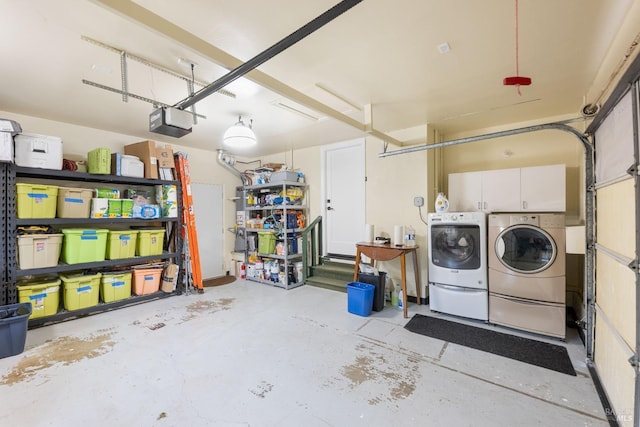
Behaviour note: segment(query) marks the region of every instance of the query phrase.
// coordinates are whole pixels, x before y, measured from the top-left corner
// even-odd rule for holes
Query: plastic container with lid
[[[129,155],[122,155],[121,166],[121,176],[144,178],[144,164],[137,156]]]
[[[106,248],[108,229],[61,229],[64,236],[61,258],[64,263],[71,264],[105,261]]]
[[[16,183],[17,201],[17,216],[19,219],[40,218],[55,218],[56,214],[58,190],[58,186],[43,185],[24,183]]]

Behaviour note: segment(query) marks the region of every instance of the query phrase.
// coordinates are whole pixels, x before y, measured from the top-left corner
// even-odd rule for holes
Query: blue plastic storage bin
[[[366,317],[370,315],[372,311],[375,287],[374,285],[357,282],[352,282],[347,284],[348,304],[348,312],[354,314]]]
[[[28,324],[28,319],[32,312],[32,307],[30,302],[25,303],[21,303],[4,306],[0,306],[0,358],[3,358],[20,354],[24,351],[26,340],[26,336]]]

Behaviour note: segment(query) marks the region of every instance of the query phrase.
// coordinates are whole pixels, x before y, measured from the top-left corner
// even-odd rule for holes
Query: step
[[[352,280],[353,276],[353,266],[347,265],[343,266],[332,264],[326,264],[324,265],[318,265],[311,268],[311,272],[310,276],[313,277],[320,276],[333,279],[346,280]]]
[[[309,286],[313,286],[342,292],[346,293],[348,281],[338,279],[334,279],[321,276],[313,276],[307,278],[305,284]]]

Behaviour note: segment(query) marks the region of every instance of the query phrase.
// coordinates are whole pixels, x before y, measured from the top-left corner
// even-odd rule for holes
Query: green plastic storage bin
[[[134,230],[128,230],[120,231],[110,230],[108,234],[106,254],[106,258],[111,260],[115,259],[132,258],[135,256],[138,231]]]
[[[276,234],[271,232],[258,232],[258,252],[264,254],[271,254],[275,253],[276,238]]]
[[[140,256],[144,256],[161,255],[163,251],[163,248],[165,229],[149,229],[147,230],[138,230],[138,235],[136,247],[136,254]]]
[[[88,152],[87,157],[87,167],[88,173],[95,174],[111,174],[111,154],[110,149],[106,148],[98,148]]]
[[[128,272],[119,272],[103,273],[101,278],[100,289],[100,297],[103,302],[107,303],[128,298],[131,296],[132,274],[129,270]]]
[[[60,288],[61,280],[57,279],[26,279],[18,282],[17,286],[19,301],[21,303],[31,303],[32,309],[31,318],[38,318],[53,315],[57,313],[59,307],[60,293]]]
[[[53,186],[22,183],[16,183],[17,201],[17,217],[21,219],[38,218],[55,218],[56,214],[58,190],[58,186]]]
[[[99,301],[99,292],[101,273],[97,273],[92,275],[75,274],[71,275],[60,275],[63,285],[64,290],[63,303],[65,309],[69,311],[92,307],[97,305]]]
[[[105,261],[108,230],[104,229],[61,229],[64,236],[61,258],[64,263],[71,264]]]

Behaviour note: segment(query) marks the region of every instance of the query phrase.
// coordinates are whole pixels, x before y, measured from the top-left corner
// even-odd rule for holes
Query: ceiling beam
[[[138,23],[191,50],[209,59],[218,65],[231,70],[241,66],[244,62],[202,39],[154,13],[129,0],[90,0],[95,3],[125,18]],[[372,128],[367,129],[364,124],[312,98],[257,69],[253,69],[245,74],[246,78],[280,95],[336,120],[388,142],[401,146],[402,142]]]
[[[200,100],[214,93],[280,53],[322,27],[349,10],[363,0],[344,0],[339,3],[289,35],[226,74],[202,89],[175,105],[178,109],[184,109],[194,104]]]

